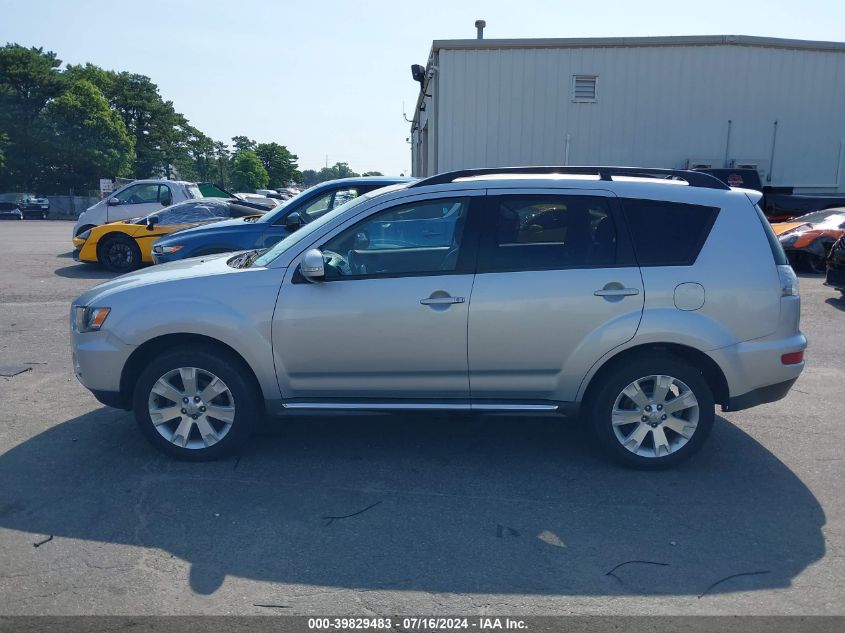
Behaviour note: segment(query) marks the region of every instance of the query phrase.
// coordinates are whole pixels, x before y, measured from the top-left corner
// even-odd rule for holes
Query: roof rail
[[[521,166],[519,167],[498,167],[467,169],[441,173],[414,183],[410,187],[415,187],[451,183],[458,179],[501,174],[528,174],[597,175],[602,181],[611,181],[613,176],[646,177],[686,181],[689,186],[713,189],[726,190],[731,188],[710,174],[695,171],[658,168],[600,166]]]

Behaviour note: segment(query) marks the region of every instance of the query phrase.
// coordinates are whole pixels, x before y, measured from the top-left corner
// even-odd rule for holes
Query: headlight
[[[96,331],[100,329],[110,312],[110,308],[104,307],[94,307],[74,306],[74,318],[76,330],[81,333]]]
[[[169,254],[177,252],[184,247],[181,245],[176,245],[172,246],[154,246],[153,251],[156,254]]]
[[[84,231],[76,236],[82,240],[86,240],[90,237],[91,233],[91,229],[87,229],[89,230]]]

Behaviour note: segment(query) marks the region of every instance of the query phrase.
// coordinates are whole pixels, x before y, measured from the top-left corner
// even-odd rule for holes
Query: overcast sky
[[[313,0],[309,2],[241,0],[221,2],[193,0],[149,0],[134,2],[83,0],[0,0],[0,43],[13,42],[54,50],[65,63],[91,62],[108,69],[125,70],[149,76],[192,124],[218,141],[242,134],[263,142],[273,141],[286,145],[300,157],[300,168],[317,168],[343,160],[357,171],[377,170],[393,175],[410,170],[409,130],[402,109],[411,117],[419,86],[411,79],[410,64],[425,62],[433,39],[475,38],[474,20],[487,20],[486,38],[507,38],[734,34],[845,41],[845,0],[702,0],[694,2],[652,0],[648,3],[613,0],[586,2],[567,0],[490,0],[470,2],[430,0],[414,2]]]

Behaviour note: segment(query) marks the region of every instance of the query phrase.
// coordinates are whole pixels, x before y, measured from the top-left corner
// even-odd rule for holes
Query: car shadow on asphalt
[[[699,455],[673,471],[649,472],[629,471],[604,461],[579,426],[548,418],[376,415],[300,417],[271,421],[238,457],[210,463],[184,463],[162,456],[142,440],[130,414],[103,408],[52,427],[0,456],[0,527],[31,533],[33,542],[47,535],[160,549],[189,562],[191,590],[212,595],[230,575],[253,580],[372,590],[551,595],[688,595],[788,587],[795,577],[824,555],[824,512],[810,490],[784,464],[748,434],[719,417],[709,443]]]
[[[58,268],[53,272],[58,276],[73,279],[78,279],[107,280],[118,276],[120,273],[110,272],[103,268],[99,264],[83,263],[76,263],[72,265]]]

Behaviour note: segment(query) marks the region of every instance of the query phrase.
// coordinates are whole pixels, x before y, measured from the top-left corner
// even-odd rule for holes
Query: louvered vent
[[[572,99],[577,102],[596,102],[596,89],[597,77],[585,75],[574,75],[572,87],[573,92]]]

